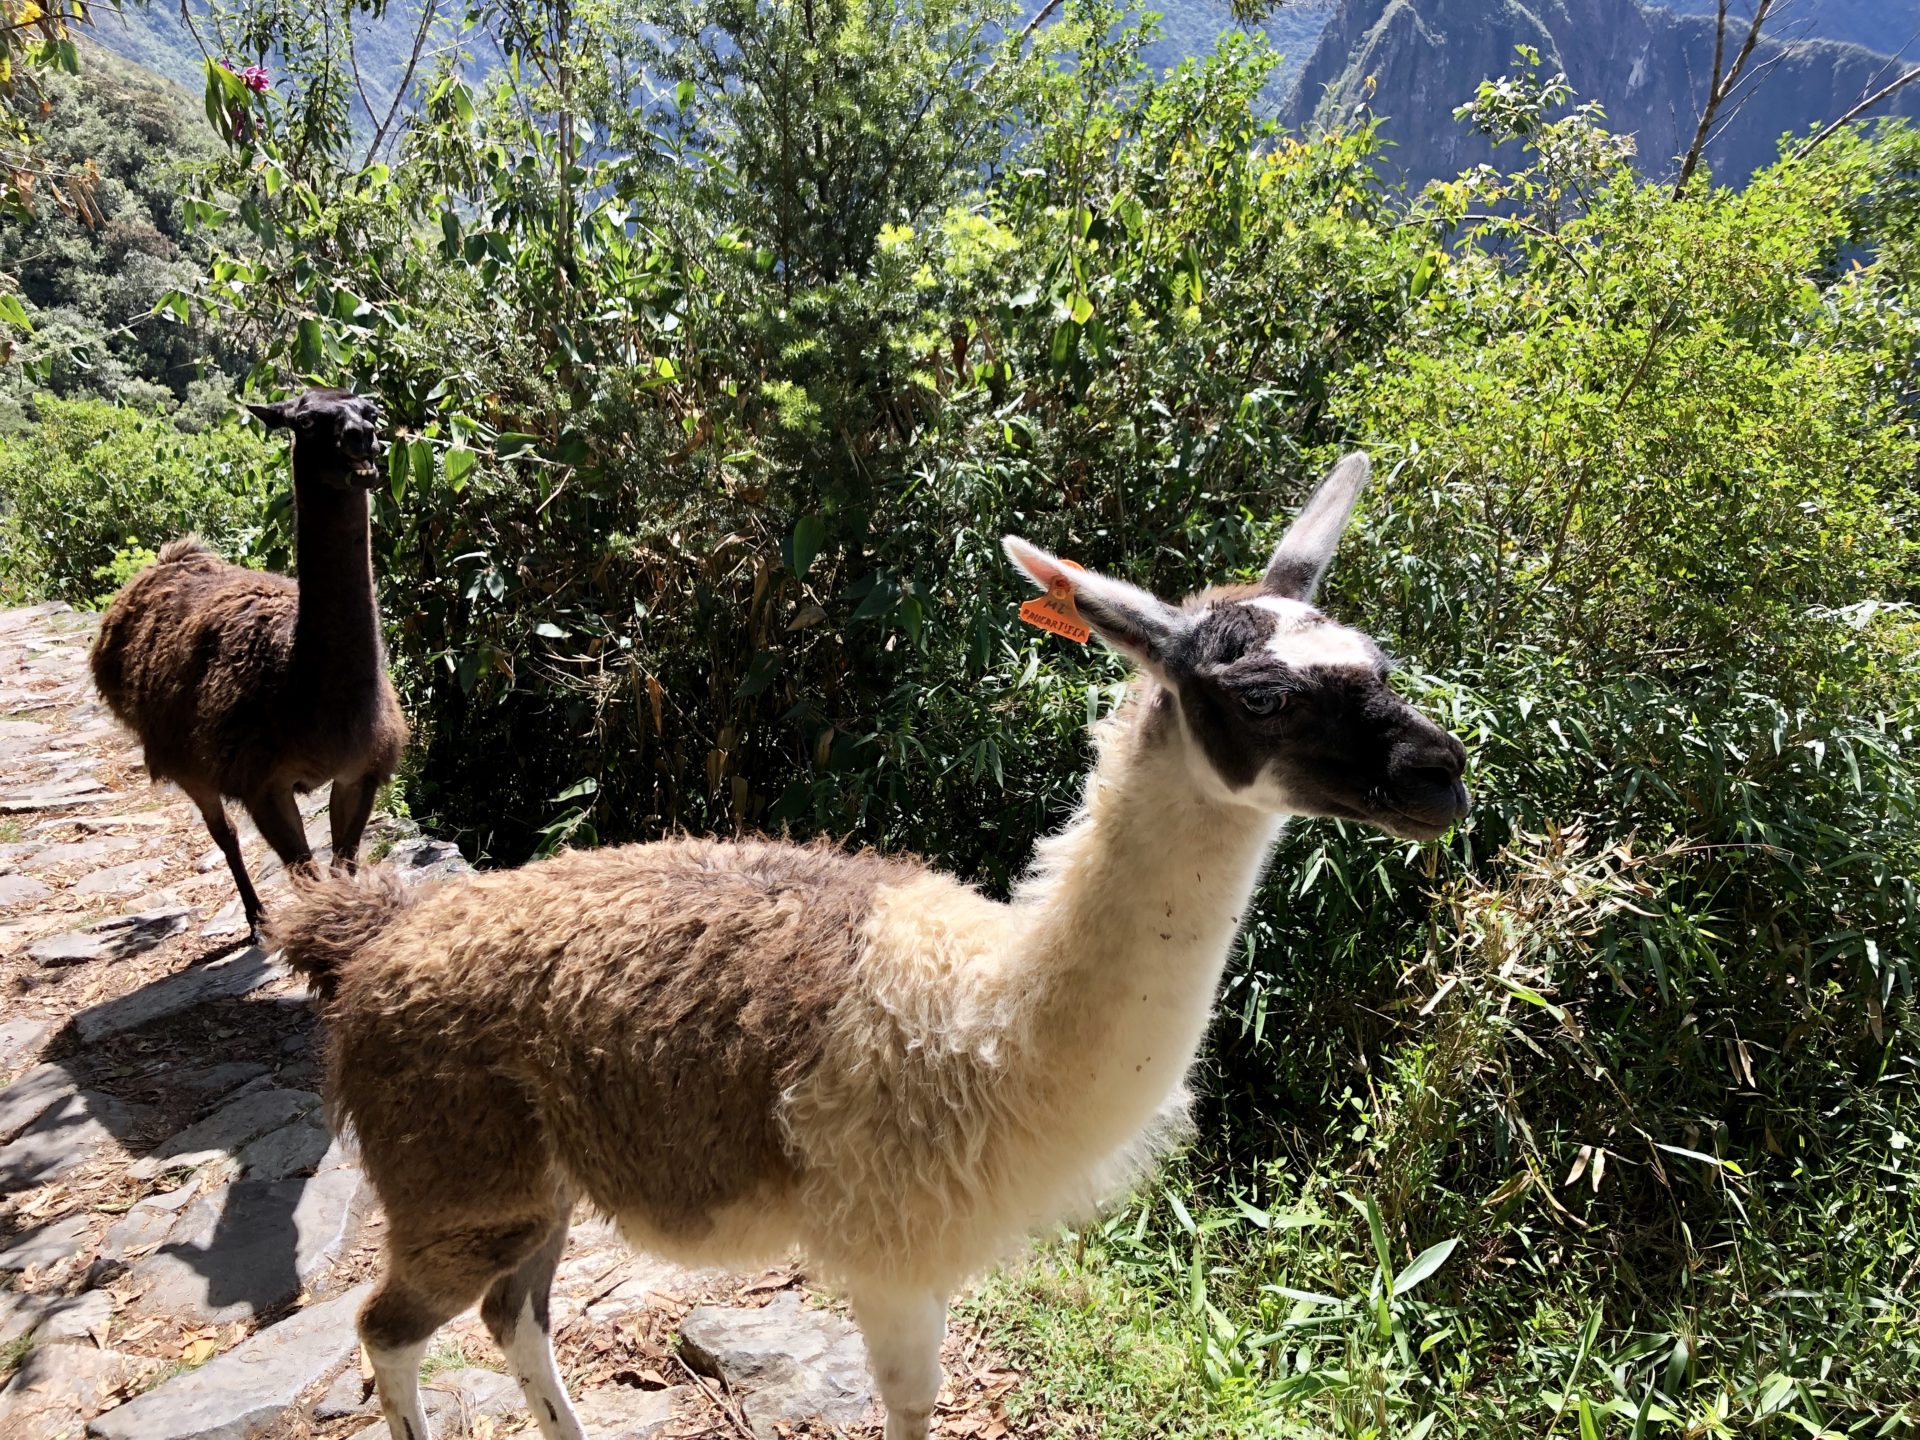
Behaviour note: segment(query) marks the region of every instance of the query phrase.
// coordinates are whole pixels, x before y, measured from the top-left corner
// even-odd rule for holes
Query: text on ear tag
[[[1056,580],[1047,595],[1028,600],[1020,606],[1019,617],[1024,622],[1083,645],[1090,640],[1092,632],[1077,613],[1071,584],[1062,577]]]

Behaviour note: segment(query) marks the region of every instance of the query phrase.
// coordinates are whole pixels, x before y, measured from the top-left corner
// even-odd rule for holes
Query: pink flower
[[[253,93],[262,93],[269,89],[271,82],[269,73],[263,66],[251,65],[236,71],[229,59],[223,57],[217,62],[221,68],[238,77]]]

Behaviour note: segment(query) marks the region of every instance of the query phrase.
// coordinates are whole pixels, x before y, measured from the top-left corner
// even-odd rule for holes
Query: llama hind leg
[[[432,1334],[463,1307],[432,1298],[388,1279],[360,1311],[358,1328],[374,1377],[377,1395],[391,1440],[431,1440],[431,1434],[419,1394],[419,1367]]]
[[[552,1279],[566,1242],[567,1224],[564,1216],[544,1243],[513,1272],[493,1282],[482,1304],[481,1317],[506,1357],[510,1371],[518,1383],[544,1440],[587,1440],[568,1398],[552,1350],[549,1296]]]
[[[334,780],[329,802],[329,819],[332,844],[332,865],[351,871],[356,867],[357,853],[381,782],[376,774],[369,774],[356,781]]]
[[[535,1220],[508,1221],[449,1229],[438,1235],[389,1233],[386,1274],[359,1314],[358,1328],[372,1369],[391,1440],[432,1440],[419,1393],[419,1366],[433,1332],[482,1296],[496,1279],[512,1273],[539,1248],[552,1223],[548,1216]]]
[[[245,801],[247,812],[263,836],[289,871],[311,864],[312,856],[296,797],[291,787],[277,787],[265,794]]]
[[[868,1348],[869,1365],[887,1408],[886,1440],[926,1440],[942,1377],[939,1355],[945,1331],[946,1300],[935,1291],[877,1285],[868,1287],[851,1287],[851,1304]]]

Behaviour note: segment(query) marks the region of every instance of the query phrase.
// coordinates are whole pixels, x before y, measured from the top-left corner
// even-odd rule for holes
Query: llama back
[[[727,1211],[787,1195],[798,1177],[780,1097],[818,1062],[837,1008],[852,984],[876,895],[922,873],[905,862],[815,846],[688,839],[564,854],[523,868],[445,885],[413,904],[380,872],[308,885],[273,927],[292,964],[326,1000],[333,1106],[371,1155],[442,1145],[441,1134],[473,1130],[475,1106],[499,1117],[468,1139],[515,1169],[531,1154],[549,1155],[571,1189],[669,1249],[726,1243]],[[411,1183],[397,1171],[380,1190]]]
[[[281,670],[292,645],[298,593],[292,580],[226,563],[194,536],[167,542],[157,560],[125,585],[105,611],[90,654],[92,677],[111,711],[139,734],[154,778],[171,778],[193,763],[195,749],[217,753],[229,748],[224,731],[257,732],[261,726],[248,701],[260,698],[256,677]]]

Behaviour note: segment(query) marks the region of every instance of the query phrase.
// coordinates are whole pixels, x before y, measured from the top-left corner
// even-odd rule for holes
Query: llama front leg
[[[380,782],[376,775],[370,774],[356,781],[334,781],[329,801],[329,818],[332,846],[332,865],[350,872],[356,868],[357,855],[362,836],[368,823]]]
[[[251,941],[258,943],[260,939],[260,926],[263,910],[246,869],[237,835],[228,819],[223,801],[216,791],[203,791],[196,788],[188,792],[202,815],[210,834],[227,862],[240,898]]]
[[[939,1354],[945,1331],[946,1298],[932,1291],[883,1286],[855,1287],[850,1300],[867,1345],[870,1369],[887,1408],[886,1440],[926,1440],[942,1377]]]
[[[567,1229],[563,1222],[546,1242],[511,1273],[494,1282],[481,1305],[481,1317],[503,1353],[544,1440],[588,1440],[570,1403],[552,1349],[549,1295],[552,1279],[565,1245]]]

